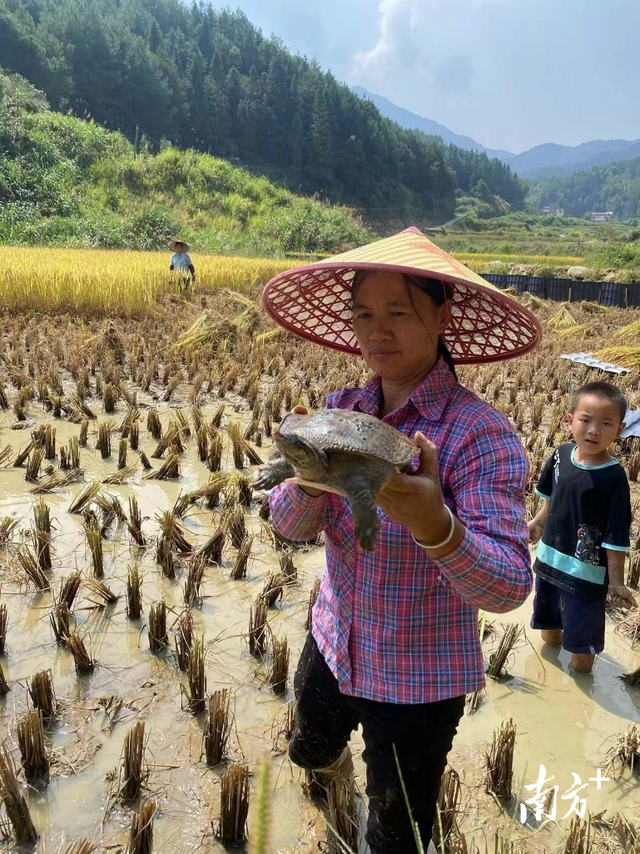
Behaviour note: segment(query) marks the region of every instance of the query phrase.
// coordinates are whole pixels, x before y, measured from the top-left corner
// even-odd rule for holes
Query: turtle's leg
[[[390,474],[389,468],[385,466],[378,467],[368,461],[366,470],[353,469],[344,476],[343,487],[349,499],[353,518],[355,535],[361,548],[368,551],[375,551],[375,536],[381,525],[375,502],[375,498],[388,479]]]
[[[286,479],[295,476],[295,470],[285,458],[279,454],[274,454],[267,463],[263,464],[257,471],[252,482],[253,489],[271,489]]]

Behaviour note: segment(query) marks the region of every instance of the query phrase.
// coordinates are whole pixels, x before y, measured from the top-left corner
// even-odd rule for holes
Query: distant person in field
[[[541,630],[542,640],[551,646],[561,646],[572,654],[570,668],[577,673],[590,673],[596,656],[604,650],[605,630],[605,605],[607,596],[614,607],[634,609],[637,603],[624,582],[625,557],[630,547],[631,506],[629,485],[625,471],[609,453],[609,447],[623,431],[627,402],[621,391],[608,382],[594,382],[581,387],[573,394],[568,421],[574,442],[560,445],[546,462],[535,490],[543,500],[543,507],[529,523],[530,538],[533,543],[540,541],[533,569],[536,575],[535,594],[531,627]]]
[[[169,242],[169,247],[173,253],[170,266],[170,272],[177,274],[178,282],[180,293],[188,292],[190,284],[195,282],[195,269],[188,253],[189,245],[184,242],[173,239]]]

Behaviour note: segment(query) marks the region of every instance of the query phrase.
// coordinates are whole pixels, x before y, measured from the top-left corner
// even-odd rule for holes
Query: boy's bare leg
[[[549,645],[558,647],[562,645],[562,629],[543,629],[541,632],[541,637],[544,643]],[[589,656],[581,656],[585,658]]]
[[[595,655],[591,654],[581,654],[573,653],[569,664],[569,668],[576,673],[581,673],[585,674],[591,672],[595,659]]]

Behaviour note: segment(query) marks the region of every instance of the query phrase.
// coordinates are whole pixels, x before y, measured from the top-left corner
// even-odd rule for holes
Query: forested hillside
[[[617,219],[626,219],[640,216],[640,158],[635,158],[576,173],[565,178],[550,179],[533,186],[530,193],[529,203],[534,210],[547,205],[563,207],[568,216],[580,216],[592,211],[613,211]]]
[[[241,13],[217,12],[202,4],[186,6],[175,0],[0,0],[0,63],[24,76],[46,93],[54,109],[92,118],[109,128],[122,130],[133,142],[137,125],[155,146],[164,137],[180,148],[192,148],[239,162],[299,192],[357,206],[370,221],[403,218],[441,222],[453,214],[457,191],[469,195],[479,183],[517,209],[523,205],[527,185],[504,165],[483,155],[446,148],[439,139],[405,129],[382,117],[373,104],[361,99],[314,63],[290,54],[277,39],[265,39]]]
[[[369,240],[371,235],[349,210],[297,196],[219,158],[166,146],[158,154],[138,150],[120,133],[107,130],[96,123],[49,111],[45,97],[18,76],[0,72],[0,243],[109,248],[151,249],[166,246],[167,238],[176,233],[193,242],[198,251],[208,250],[213,253],[275,256],[290,252],[328,253]]]

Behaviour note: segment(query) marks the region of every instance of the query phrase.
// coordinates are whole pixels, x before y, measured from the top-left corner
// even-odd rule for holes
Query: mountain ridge
[[[407,129],[416,129],[428,134],[440,136],[446,144],[453,144],[468,150],[475,150],[501,160],[520,176],[533,181],[556,177],[562,177],[621,161],[630,160],[640,156],[640,140],[601,139],[591,140],[572,147],[551,142],[541,144],[519,154],[515,154],[504,150],[489,149],[467,136],[455,133],[445,126],[398,106],[388,99],[357,86],[351,88],[358,96],[372,101],[381,113]]]

